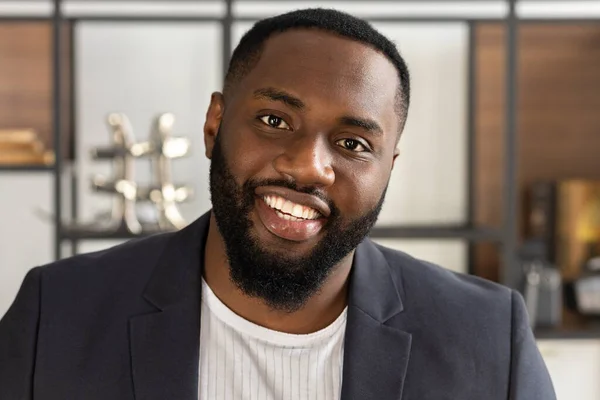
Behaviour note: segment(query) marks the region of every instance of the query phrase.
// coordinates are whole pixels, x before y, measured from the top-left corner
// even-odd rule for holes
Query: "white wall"
[[[39,216],[38,210],[48,211],[51,207],[52,191],[52,176],[50,172],[23,173],[17,172],[12,173],[2,172],[0,176],[0,317],[4,314],[12,302],[27,271],[36,266],[44,264],[51,260],[53,248],[53,228],[51,223]]]
[[[196,194],[193,201],[181,205],[182,214],[190,221],[210,208],[208,189],[208,162],[204,155],[203,132],[204,117],[212,92],[220,89],[221,75],[221,31],[218,23],[204,24],[182,23],[175,24],[155,23],[132,24],[128,23],[85,22],[78,25],[76,31],[77,132],[78,136],[77,149],[80,158],[78,168],[81,178],[79,182],[81,217],[89,221],[99,212],[110,208],[110,197],[89,191],[89,177],[96,173],[110,174],[109,163],[92,162],[88,151],[94,146],[110,144],[110,136],[104,119],[109,112],[123,112],[129,116],[137,139],[142,141],[149,136],[152,118],[159,113],[172,111],[175,115],[175,134],[189,137],[192,141],[192,152],[188,158],[173,161],[173,173],[177,181],[191,184],[195,189]],[[150,178],[150,163],[146,160],[139,160],[136,175],[140,182],[147,182]]]
[[[558,400],[596,400],[600,399],[600,358],[600,341],[596,340],[539,340],[538,346],[547,366],[554,384]]]

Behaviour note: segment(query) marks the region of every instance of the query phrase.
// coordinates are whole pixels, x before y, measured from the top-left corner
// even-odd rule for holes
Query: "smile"
[[[318,211],[310,207],[295,203],[282,197],[274,195],[267,195],[262,197],[262,198],[266,205],[275,210],[276,215],[280,218],[290,221],[315,220],[320,218],[323,216]]]

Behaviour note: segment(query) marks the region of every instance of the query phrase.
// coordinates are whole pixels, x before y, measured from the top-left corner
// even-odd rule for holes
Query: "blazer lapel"
[[[189,226],[173,235],[162,256],[144,293],[145,299],[157,308],[156,312],[134,317],[130,321],[131,362],[135,396],[135,400],[196,400],[198,396],[201,285],[201,274],[204,255],[204,245],[210,217],[208,213]],[[342,400],[397,400],[401,399],[411,346],[411,335],[385,322],[402,311],[401,286],[395,279],[384,256],[370,240],[365,240],[357,249],[350,279],[349,304],[344,353]]]
[[[356,250],[350,283],[348,316],[344,349],[343,381],[341,400],[401,400],[404,382],[408,365],[411,345],[411,334],[385,323],[403,310],[400,287],[401,283],[396,281],[384,256],[370,240],[366,240]]]
[[[145,290],[144,298],[158,309],[155,313],[133,317],[130,321],[130,337],[132,372],[135,396],[136,400],[194,400],[198,398],[198,379],[200,326],[201,276],[205,238],[210,214],[206,214],[194,223],[173,235],[156,267],[151,279]]]

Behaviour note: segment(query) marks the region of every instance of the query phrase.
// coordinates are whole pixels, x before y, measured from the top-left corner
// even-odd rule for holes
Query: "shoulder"
[[[387,323],[410,333],[413,339],[413,362],[424,369],[442,375],[449,369],[465,375],[465,379],[487,382],[493,388],[495,382],[507,380],[515,330],[518,326],[528,328],[522,297],[515,290],[475,276],[453,272],[435,264],[412,257],[404,253],[376,245],[386,259],[402,300],[404,310]],[[432,356],[435,360],[436,367],[432,367]],[[477,365],[488,365],[484,370]]]
[[[475,276],[451,271],[443,267],[421,259],[416,258],[406,253],[379,245],[374,244],[384,256],[388,263],[392,273],[398,282],[402,282],[402,289],[420,297],[441,297],[450,296],[455,299],[470,299],[498,301],[500,299],[511,301],[512,291],[508,288],[497,283]]]
[[[516,302],[522,306],[522,299],[518,293],[503,285],[471,275],[454,272],[435,264],[411,256],[405,253],[374,244],[386,259],[393,277],[398,284],[403,301],[406,315],[412,316],[416,320],[426,319],[431,323],[436,323],[449,327],[450,325],[476,328],[476,331],[499,329],[509,335],[513,311]]]

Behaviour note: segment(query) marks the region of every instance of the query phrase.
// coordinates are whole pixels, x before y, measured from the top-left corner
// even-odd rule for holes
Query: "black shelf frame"
[[[372,238],[417,239],[459,239],[469,242],[469,272],[473,272],[471,263],[474,242],[494,242],[502,248],[502,283],[513,288],[519,287],[521,273],[517,258],[518,242],[517,220],[518,196],[517,179],[518,175],[517,100],[518,27],[525,24],[562,23],[576,24],[598,23],[600,18],[519,18],[516,14],[516,0],[504,0],[508,6],[508,13],[505,17],[493,18],[465,18],[441,16],[435,17],[392,17],[383,15],[366,18],[372,22],[395,23],[467,23],[469,33],[468,67],[467,164],[467,224],[461,225],[385,226],[376,226],[371,233]],[[504,164],[503,223],[498,229],[474,226],[475,186],[474,156],[476,149],[474,124],[475,110],[475,75],[474,28],[477,23],[501,22],[506,28],[506,73],[505,84],[506,100],[504,142]],[[234,22],[255,22],[255,17],[234,16],[233,4],[244,0],[221,0],[225,5],[225,13],[221,16],[121,16],[115,15],[71,16],[61,13],[64,0],[51,0],[54,8],[50,16],[0,16],[0,22],[28,22],[51,21],[53,25],[52,45],[53,87],[52,105],[53,113],[53,144],[57,162],[51,166],[0,166],[0,172],[52,172],[54,177],[54,254],[56,259],[62,258],[62,243],[69,240],[75,253],[79,240],[111,239],[131,239],[149,235],[138,235],[118,233],[102,233],[81,231],[77,233],[66,231],[61,224],[63,218],[61,174],[68,163],[63,157],[61,128],[62,124],[61,83],[63,66],[61,62],[61,31],[67,21],[72,31],[78,22],[89,21],[132,22],[216,22],[222,24],[222,68],[224,76],[232,49],[232,29]],[[535,335],[541,339],[600,339],[600,326],[575,329],[535,329]],[[71,53],[70,77],[71,99],[70,109],[71,129],[75,130],[75,83],[74,54]],[[76,190],[77,177],[75,170],[70,180],[71,192],[70,218],[77,221],[78,205]],[[72,33],[70,46],[74,52],[74,37]],[[77,155],[73,149],[73,164]],[[404,0],[387,0],[391,2],[400,2]],[[72,139],[77,141],[77,135],[73,134]],[[266,0],[274,3],[282,0]],[[342,0],[348,2],[361,0]]]
[[[518,173],[517,156],[518,149],[517,130],[517,79],[518,29],[520,25],[534,23],[598,23],[598,18],[583,19],[567,18],[519,18],[516,14],[516,0],[505,0],[509,11],[505,17],[491,18],[466,18],[442,16],[416,17],[372,16],[367,18],[370,22],[393,23],[467,23],[469,35],[468,45],[467,146],[467,203],[466,208],[467,224],[460,225],[376,226],[371,233],[371,237],[386,239],[456,239],[469,242],[469,272],[473,272],[472,265],[474,244],[480,242],[496,243],[500,246],[502,257],[502,272],[501,283],[514,288],[519,286],[521,273],[517,258],[518,243],[517,218],[518,197],[517,182]],[[499,228],[475,227],[475,154],[476,148],[474,122],[475,112],[475,75],[474,28],[477,23],[501,22],[506,28],[506,76],[505,83],[506,99],[504,143],[504,164],[503,223]],[[256,17],[236,16],[233,12],[233,5],[244,0],[222,0],[226,10],[222,16],[170,16],[166,17],[142,15],[138,16],[98,15],[77,16],[63,15],[62,10],[63,0],[51,0],[54,8],[51,16],[8,17],[0,15],[0,23],[8,21],[13,22],[51,21],[53,25],[53,78],[54,86],[52,103],[54,148],[56,159],[54,166],[0,166],[0,171],[43,171],[52,172],[54,176],[54,188],[53,203],[55,222],[54,254],[56,259],[62,258],[62,244],[66,241],[70,242],[74,253],[80,240],[110,239],[130,239],[148,235],[98,233],[93,231],[67,232],[60,223],[63,219],[63,197],[61,176],[67,163],[63,157],[61,128],[62,124],[61,83],[63,67],[61,63],[61,30],[65,28],[65,21],[72,31],[77,23],[87,21],[126,22],[205,22],[220,23],[222,27],[222,69],[224,77],[232,50],[232,30],[234,22],[255,22]],[[600,337],[600,328],[589,331],[536,330],[541,337]],[[74,54],[71,53],[70,78],[71,97],[70,114],[71,129],[75,130],[74,93],[75,83]],[[77,221],[78,205],[76,190],[77,177],[75,171],[71,177],[71,199],[70,218]],[[71,48],[74,52],[74,35],[71,35]],[[73,164],[77,155],[73,149]],[[269,0],[272,4],[282,0]],[[73,141],[78,139],[73,133]],[[351,2],[359,0],[344,0]]]
[[[501,243],[502,239],[502,231],[498,229],[475,227],[468,225],[414,225],[412,226],[408,225],[406,226],[377,226],[372,229],[370,236],[377,239],[428,239],[451,240],[460,239],[471,243],[478,242],[492,242]]]
[[[76,252],[78,240],[109,239],[127,239],[139,236],[133,235],[124,235],[98,234],[93,232],[69,233],[62,230],[63,212],[63,198],[61,175],[67,162],[63,157],[61,128],[62,124],[61,84],[63,65],[61,65],[61,30],[65,28],[65,22],[69,22],[70,29],[74,30],[77,23],[87,21],[134,22],[219,22],[222,26],[222,71],[224,76],[232,49],[232,29],[234,22],[254,22],[257,18],[233,15],[233,5],[241,0],[222,0],[226,10],[222,16],[147,16],[89,15],[77,16],[63,15],[62,8],[64,0],[52,0],[53,8],[51,17],[0,17],[0,21],[32,21],[51,20],[53,24],[53,123],[54,150],[57,158],[54,166],[50,168],[54,174],[54,207],[55,226],[54,255],[57,260],[63,257],[63,241],[69,241],[72,246],[72,252]],[[466,212],[468,224],[456,226],[425,225],[421,226],[376,226],[370,235],[375,238],[460,239],[468,242],[471,254],[473,243],[485,241],[497,243],[503,248],[504,262],[503,270],[513,271],[516,250],[513,229],[516,225],[515,205],[506,208],[505,225],[496,229],[473,226],[475,197],[474,192],[475,173],[474,164],[475,138],[473,123],[474,113],[474,25],[478,23],[493,22],[506,23],[509,30],[514,29],[516,23],[509,24],[511,16],[504,18],[465,18],[444,16],[414,17],[394,17],[383,15],[367,17],[370,22],[397,23],[467,23],[469,32],[468,57],[468,84],[467,157],[467,199]],[[75,189],[77,181],[76,171],[71,177],[70,218],[75,221],[78,216],[78,203]],[[506,140],[505,159],[510,161],[506,164],[513,164],[516,160],[516,144],[514,139]],[[512,165],[510,171],[513,175],[505,177],[505,185],[510,189],[507,193],[516,193],[514,175],[517,166]],[[71,90],[71,102],[74,102],[75,73],[74,54],[71,54],[70,86]],[[512,274],[506,274],[502,282],[512,287],[516,286]],[[74,104],[70,104],[71,128],[75,129],[75,119]],[[507,53],[515,53],[517,43],[508,41]],[[507,88],[515,86],[515,76],[508,76]],[[514,124],[509,124],[511,132],[506,132],[506,137],[515,137]],[[516,0],[506,0],[511,4],[512,20],[516,18],[514,14],[514,4]],[[509,104],[516,89],[507,89]],[[74,35],[71,35],[71,49],[74,49]],[[469,272],[473,272],[471,262],[469,262]],[[73,164],[77,156],[73,150]],[[73,140],[77,140],[76,134],[72,134]],[[270,0],[274,3],[281,0]]]
[[[76,231],[70,231],[63,227],[62,236],[64,240],[74,241],[87,240],[127,240],[151,236],[165,232],[146,232],[138,234],[122,231],[104,231],[100,232],[96,230],[88,229],[79,229]]]
[[[53,89],[52,100],[53,104],[52,111],[53,130],[52,128],[55,157],[54,170],[53,178],[54,178],[53,208],[54,216],[54,233],[55,237],[54,246],[55,259],[59,259],[61,255],[62,219],[62,176],[63,163],[62,146],[62,81],[63,79],[62,74],[63,68],[61,55],[63,43],[61,35],[63,27],[63,20],[61,11],[61,0],[53,0],[53,4],[54,10],[52,18],[52,69]]]
[[[42,165],[0,165],[0,173],[5,172],[50,172],[54,170],[54,166]]]
[[[376,239],[428,239],[451,240],[460,240],[472,242],[493,242],[500,243],[502,240],[502,231],[500,230],[485,228],[472,228],[466,225],[442,225],[436,226],[432,225],[414,226],[377,226],[372,229],[370,237]],[[116,240],[138,238],[156,234],[156,232],[137,234],[122,232],[99,232],[95,230],[87,230],[69,231],[64,229],[62,233],[63,240],[73,241],[103,239],[112,239]]]
[[[589,328],[570,329],[558,328],[540,328],[534,329],[534,334],[537,340],[598,340],[600,337],[600,327],[596,326]]]

